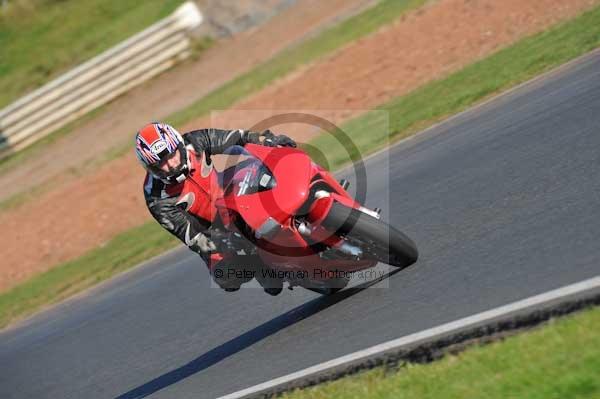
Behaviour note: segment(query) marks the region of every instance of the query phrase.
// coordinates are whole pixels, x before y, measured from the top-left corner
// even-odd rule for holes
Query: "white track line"
[[[600,275],[596,277],[515,302],[451,322],[364,349],[290,374],[223,396],[217,399],[238,399],[272,389],[337,367],[379,354],[393,350],[422,341],[426,341],[438,336],[473,326],[483,322],[488,322],[499,317],[534,306],[542,304],[600,287]]]

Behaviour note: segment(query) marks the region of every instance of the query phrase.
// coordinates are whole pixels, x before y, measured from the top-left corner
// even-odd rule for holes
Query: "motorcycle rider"
[[[202,257],[218,285],[227,291],[236,291],[244,283],[253,278],[227,278],[227,273],[219,279],[211,268],[211,258],[216,260],[223,251],[221,243],[215,243],[210,236],[211,223],[187,212],[184,206],[177,204],[185,180],[190,172],[190,157],[208,157],[207,163],[211,154],[221,154],[231,146],[251,143],[274,147],[279,146],[296,147],[296,142],[284,135],[275,135],[268,130],[261,133],[241,130],[203,129],[191,131],[182,135],[173,127],[165,123],[153,122],[143,127],[135,136],[135,152],[141,164],[147,171],[144,182],[144,194],[147,206],[150,212],[160,225],[183,242],[192,250]],[[282,289],[277,287],[265,287],[265,292],[276,296]],[[227,262],[221,261],[217,265],[222,268],[227,268]]]

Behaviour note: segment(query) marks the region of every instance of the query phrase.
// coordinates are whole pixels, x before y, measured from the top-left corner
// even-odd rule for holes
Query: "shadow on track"
[[[342,301],[399,272],[402,269],[395,269],[378,278],[343,290],[331,296],[317,298],[299,306],[216,347],[184,365],[166,373],[117,397],[116,399],[124,399],[143,398],[178,382],[190,376],[208,368],[234,354],[247,348],[263,339]]]

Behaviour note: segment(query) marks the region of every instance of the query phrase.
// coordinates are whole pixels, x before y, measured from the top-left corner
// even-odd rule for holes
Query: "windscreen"
[[[263,164],[261,160],[252,155],[241,146],[234,146],[229,149],[225,153],[218,156],[213,156],[215,167],[219,175],[219,181],[226,196],[232,194],[236,196],[247,195],[271,189],[276,186],[276,181],[269,169]]]

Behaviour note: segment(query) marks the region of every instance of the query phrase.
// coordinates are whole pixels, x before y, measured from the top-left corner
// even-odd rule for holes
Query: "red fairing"
[[[235,178],[225,194],[214,169],[192,156],[191,176],[186,181],[179,200],[189,205],[189,212],[213,222],[217,214],[226,230],[237,231],[237,222],[240,217],[253,235],[249,239],[257,244],[259,254],[265,263],[278,270],[340,270],[353,271],[372,267],[378,262],[371,260],[322,259],[316,249],[315,242],[320,247],[332,247],[339,243],[342,239],[318,224],[328,213],[332,203],[336,201],[355,208],[359,206],[329,173],[314,163],[306,153],[296,148],[276,148],[247,144],[245,150],[262,168],[266,167],[268,174],[274,178],[275,185],[260,188],[256,182],[261,179],[261,174],[251,166],[242,166],[239,173],[234,173]],[[244,177],[254,179],[256,190],[240,193],[245,182]],[[302,235],[297,227],[305,220],[311,223],[310,236]],[[326,193],[321,197],[314,195],[319,189]],[[211,258],[211,266],[220,260]]]
[[[290,148],[273,148],[250,144],[246,144],[246,149],[263,163],[275,177],[276,186],[269,190],[247,195],[237,196],[232,193],[226,196],[218,205],[225,208],[225,212],[220,212],[225,226],[229,221],[228,210],[233,210],[242,217],[245,223],[254,230],[259,230],[263,224],[271,217],[282,227],[277,235],[266,240],[259,240],[262,247],[268,250],[262,252],[267,258],[271,252],[293,257],[302,256],[312,253],[305,240],[298,232],[293,224],[293,218],[298,210],[308,199],[312,168],[310,158],[302,151]]]
[[[228,206],[232,206],[242,214],[246,223],[254,229],[258,229],[267,218],[271,217],[283,224],[288,224],[290,219],[308,198],[311,175],[311,160],[304,152],[291,148],[277,148],[275,152],[272,148],[247,143],[246,149],[263,162],[275,177],[277,183],[275,188],[254,194],[229,198]]]

